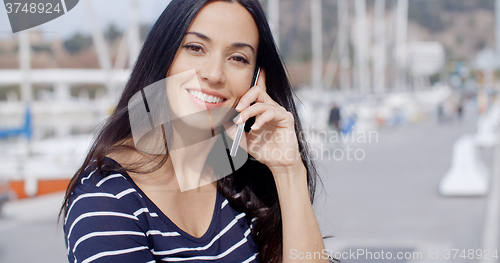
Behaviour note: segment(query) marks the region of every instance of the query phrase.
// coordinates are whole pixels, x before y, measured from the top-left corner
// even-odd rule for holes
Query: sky
[[[66,14],[42,25],[29,30],[37,30],[42,31],[45,39],[49,40],[55,38],[60,38],[65,39],[73,35],[78,32],[87,34],[91,34],[91,26],[89,22],[89,18],[85,2],[89,2],[94,12],[94,16],[99,24],[103,29],[108,27],[112,23],[123,30],[128,26],[129,4],[130,0],[80,0],[77,6]],[[139,4],[138,14],[140,23],[153,23],[159,16],[171,0],[138,0]],[[10,38],[14,35],[11,29],[6,10],[5,5],[0,5],[0,39]]]

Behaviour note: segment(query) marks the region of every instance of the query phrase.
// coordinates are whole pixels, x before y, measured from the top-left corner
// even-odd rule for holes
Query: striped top
[[[245,213],[240,213],[230,206],[227,199],[218,191],[211,223],[205,234],[198,238],[186,233],[172,222],[137,186],[126,172],[107,172],[100,174],[91,164],[84,172],[69,200],[66,215],[64,221],[64,230],[69,262],[119,262],[123,263],[132,262],[239,262],[259,262],[258,248],[253,239],[251,231],[256,222],[254,217],[249,226]],[[113,160],[105,157],[105,164],[120,165]]]

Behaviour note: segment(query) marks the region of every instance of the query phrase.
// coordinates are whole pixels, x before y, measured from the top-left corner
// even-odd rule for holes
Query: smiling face
[[[172,113],[177,117],[183,117],[200,111],[215,110],[222,107],[227,108],[234,108],[239,100],[250,87],[257,60],[257,49],[259,42],[259,33],[254,20],[250,13],[241,4],[216,1],[208,4],[202,8],[192,22],[188,29],[170,68],[167,73],[167,77],[175,78],[175,75],[182,75],[189,71],[196,72],[196,76],[177,85],[167,85],[167,93]]]

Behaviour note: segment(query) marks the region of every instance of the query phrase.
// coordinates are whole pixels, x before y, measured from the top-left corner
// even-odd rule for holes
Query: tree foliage
[[[74,54],[78,53],[84,49],[88,48],[88,47],[92,46],[92,40],[90,36],[86,36],[81,34],[82,33],[77,33],[71,37],[63,43],[63,44],[65,48],[69,53]]]

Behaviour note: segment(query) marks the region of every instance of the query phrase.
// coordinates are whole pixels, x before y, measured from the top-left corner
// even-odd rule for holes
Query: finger
[[[235,109],[235,110],[240,112],[250,106],[251,103],[258,102],[265,103],[269,101],[270,99],[269,95],[259,86],[255,86],[251,88],[240,98],[240,99],[238,104]]]
[[[267,123],[272,122],[282,122],[284,121],[293,123],[293,118],[291,118],[291,114],[289,114],[289,112],[284,111],[275,109],[271,109],[258,116],[255,121],[251,128],[253,130],[258,130],[264,125]]]
[[[254,102],[273,102],[274,104],[278,104],[267,94],[266,77],[265,69],[261,68],[257,81],[255,86],[250,89],[239,101],[238,105],[237,105],[235,110],[240,111],[244,109]]]
[[[240,100],[236,108],[234,109],[239,112],[240,112],[244,110],[249,107],[252,103],[262,103],[274,105],[280,107],[284,109],[284,108],[271,98],[262,88],[258,86],[254,86],[245,94],[243,96]]]
[[[283,111],[285,110],[280,107],[272,104],[264,103],[256,103],[251,106],[243,110],[235,119],[235,124],[240,124],[246,121],[250,118],[255,116],[260,115],[269,110],[273,110],[274,109]]]

